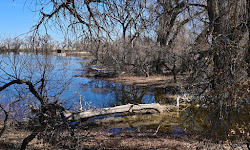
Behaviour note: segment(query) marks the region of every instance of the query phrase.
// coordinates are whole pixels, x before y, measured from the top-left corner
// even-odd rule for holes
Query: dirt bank
[[[188,85],[186,81],[186,75],[179,75],[177,76],[177,80],[176,84],[174,81],[174,77],[170,75],[168,76],[152,76],[148,77],[136,76],[123,75],[125,76],[121,76],[112,78],[106,78],[105,80],[114,82],[118,83],[122,83],[126,85],[134,85],[142,87],[160,88],[173,87],[182,86],[186,86]]]

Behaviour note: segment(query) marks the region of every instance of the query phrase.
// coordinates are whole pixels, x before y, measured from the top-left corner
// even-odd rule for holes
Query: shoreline
[[[187,76],[185,75],[179,75],[177,76],[177,80],[176,84],[174,81],[174,77],[171,75],[167,76],[161,75],[157,75],[148,77],[138,76],[128,75],[124,75],[122,76],[110,78],[104,78],[101,80],[111,81],[109,82],[119,83],[132,86],[134,85],[139,87],[148,88],[170,88],[180,86],[186,87],[188,84],[186,80]]]
[[[90,77],[85,74],[83,75],[78,75],[79,77],[83,77],[95,79],[100,79],[106,81],[114,82],[115,83],[119,83],[131,86],[135,85],[136,86],[144,88],[173,88],[179,86],[183,87],[187,87],[189,85],[187,82],[187,75],[183,74],[184,75],[178,75],[176,76],[177,80],[176,84],[174,81],[174,76],[172,75],[153,75],[148,77],[142,76],[138,76],[127,74],[116,77],[106,77],[102,78]],[[46,52],[34,53],[35,54],[40,54],[44,55],[45,54],[54,56],[69,57],[76,57],[89,58],[91,59],[92,57],[90,53],[85,51],[75,51],[62,53],[58,53],[54,51],[53,52],[45,53]],[[18,51],[18,53],[31,53],[33,52],[25,51]],[[14,53],[13,51],[9,51],[9,53]]]
[[[92,57],[90,53],[85,51],[74,51],[70,52],[58,53],[55,51],[47,51],[49,52],[43,51],[24,51],[18,50],[20,51],[0,51],[0,54],[7,54],[11,53],[16,54],[24,54],[22,53],[31,54],[35,54],[48,55],[55,56],[70,57]]]

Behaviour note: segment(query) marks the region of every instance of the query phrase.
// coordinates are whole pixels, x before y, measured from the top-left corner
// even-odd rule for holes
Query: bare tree
[[[23,40],[18,37],[13,38],[11,37],[7,37],[9,38],[2,39],[1,44],[2,42],[1,46],[2,44],[1,48],[9,51],[13,51],[17,52],[22,46],[24,44]]]
[[[233,106],[237,106],[237,103],[247,103],[248,99],[247,93],[247,65],[245,59],[247,55],[248,51],[249,43],[249,28],[247,24],[249,20],[248,14],[248,10],[247,1],[243,0],[239,1],[215,1],[207,0],[207,10],[211,28],[212,40],[212,46],[211,48],[213,64],[213,76],[211,80],[213,92],[212,101],[217,104],[217,113],[215,124],[224,120],[231,119],[225,114],[235,111],[231,108],[233,104]]]
[[[23,110],[28,109],[27,111],[31,116],[33,112],[33,119],[34,123],[32,128],[33,132],[31,135],[24,139],[21,149],[24,149],[31,140],[36,137],[37,134],[44,131],[50,123],[54,124],[52,120],[56,118],[57,116],[54,111],[65,109],[59,104],[63,102],[60,97],[62,93],[70,82],[70,78],[67,73],[67,67],[68,66],[64,65],[64,73],[60,74],[53,72],[55,69],[55,62],[46,55],[43,57],[39,55],[31,55],[1,55],[0,71],[1,75],[0,80],[0,91],[2,96],[6,95],[14,97],[14,101],[9,100],[11,99],[2,98],[5,102],[6,106],[9,106],[10,108],[14,107],[13,103],[18,104],[26,103],[24,108],[21,104],[20,106]],[[6,117],[6,121],[10,115],[9,111],[4,108],[1,102],[1,109],[5,112]],[[2,133],[6,127],[6,124],[1,132]],[[56,81],[59,84],[55,84]],[[18,109],[22,109],[17,107],[16,107]],[[28,94],[31,93],[32,95]]]

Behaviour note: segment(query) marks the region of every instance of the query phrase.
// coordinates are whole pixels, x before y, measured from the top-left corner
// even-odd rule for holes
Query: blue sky
[[[26,7],[28,6],[24,6],[25,0],[14,0],[16,1],[8,0],[1,0],[0,3],[0,21],[1,19],[0,28],[0,35],[6,37],[4,36],[11,37],[16,36],[27,32],[30,30],[33,25],[35,25],[36,21],[38,18],[38,16],[35,16],[35,13],[33,13]]]
[[[25,3],[26,0],[0,0],[0,39],[2,38],[15,37],[24,34],[24,35],[19,37],[23,38],[25,35],[25,33],[29,32],[32,27],[36,24],[39,18],[38,14],[31,11],[31,9],[34,10],[30,4],[31,1],[29,0]],[[49,33],[55,40],[59,40],[59,41],[63,39],[62,35],[61,35],[57,32],[53,32],[49,31]]]

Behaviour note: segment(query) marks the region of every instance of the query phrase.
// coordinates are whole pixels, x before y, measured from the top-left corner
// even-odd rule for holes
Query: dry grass
[[[109,130],[99,129],[94,129],[91,131],[84,130],[79,128],[75,134],[77,146],[73,149],[89,149],[93,150],[98,149],[137,150],[137,149],[144,150],[152,149],[165,150],[176,150],[191,149],[189,150],[198,149],[223,149],[227,150],[232,149],[238,149],[247,150],[246,145],[239,145],[235,147],[231,147],[225,144],[218,144],[206,143],[197,141],[195,136],[191,137],[184,136],[180,137],[167,134],[163,134],[153,135],[151,130],[150,132],[148,129],[146,133],[144,130],[124,130],[119,134],[115,134]],[[19,129],[9,128],[0,139],[0,149],[7,150],[11,150],[20,149],[21,144],[23,139],[32,132],[24,130]],[[63,133],[61,131],[59,136],[64,140],[56,143],[57,145],[53,144],[48,144],[48,141],[41,139],[36,138],[32,141],[28,145],[27,149],[35,150],[46,149],[70,149],[66,147],[60,147],[58,143],[63,143],[66,145],[70,145],[67,135],[63,137]]]
[[[32,132],[25,130],[18,129],[12,128],[8,128],[4,133],[2,137],[0,139],[0,149],[3,150],[15,150],[20,149],[23,139],[28,136]],[[34,140],[30,142],[28,149],[36,150],[41,149],[43,149],[45,146],[49,148],[48,144],[44,144],[43,142],[39,141],[36,139],[34,139]]]
[[[110,133],[102,131],[92,131],[92,132],[85,137],[85,138],[80,141],[78,141],[78,145],[77,149],[140,149],[144,150],[149,149],[189,149],[192,144],[180,140],[172,139],[168,137],[162,137],[152,136],[141,134],[135,135],[131,133],[126,133],[119,135],[114,136]],[[30,134],[30,132],[21,130],[12,129],[8,130],[0,140],[0,149],[19,149],[21,145],[23,139]],[[51,145],[47,143],[42,140],[35,139],[28,144],[28,149],[61,149],[55,145]],[[82,135],[87,135],[86,131],[82,131]]]

